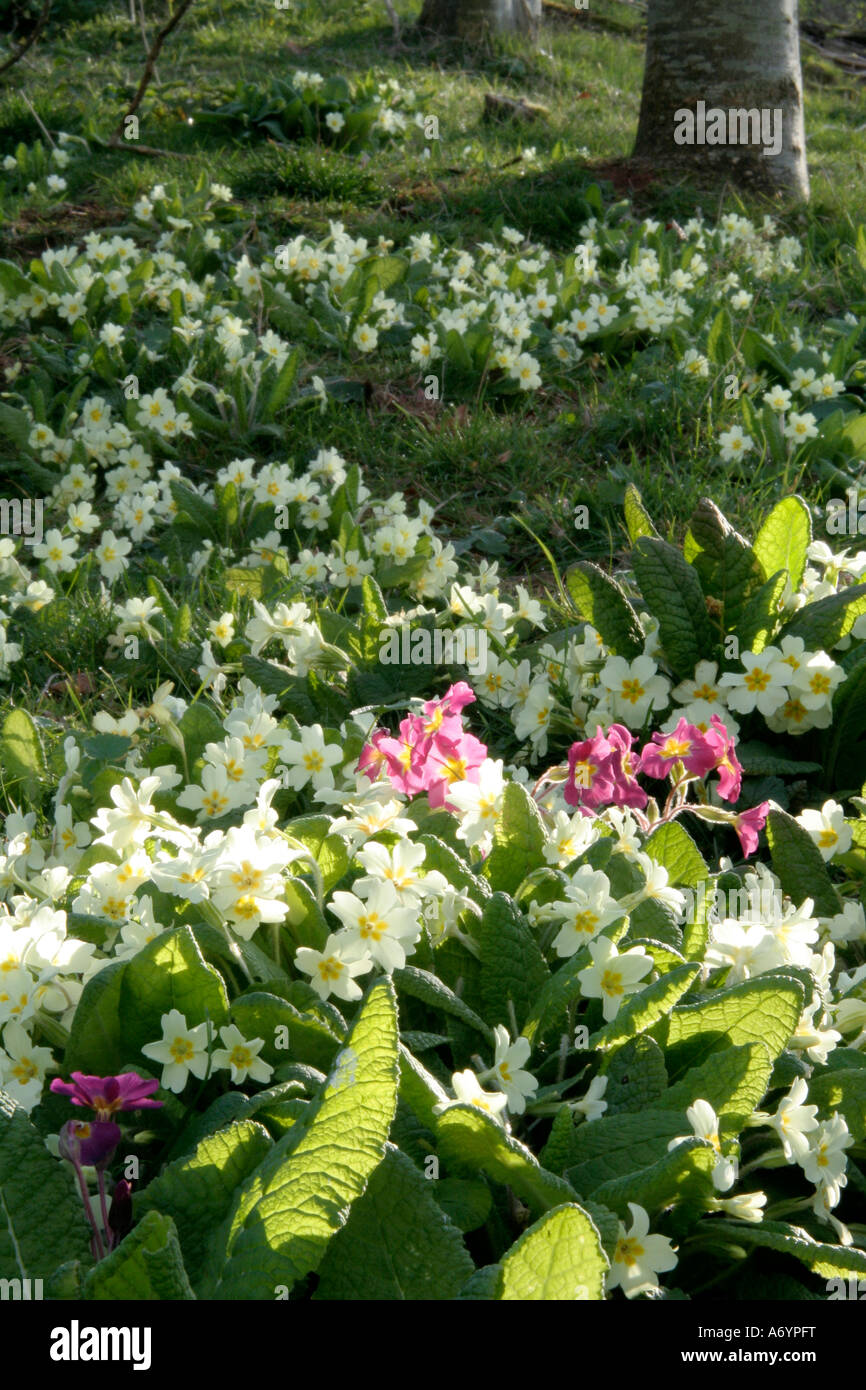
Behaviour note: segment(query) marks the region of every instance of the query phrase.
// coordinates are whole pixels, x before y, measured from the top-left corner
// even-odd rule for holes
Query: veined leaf
[[[640,494],[634,484],[629,484],[626,489],[624,503],[625,519],[630,541],[634,544],[640,536],[660,538],[649,514],[643,504]]]
[[[103,1301],[168,1301],[191,1300],[195,1298],[184,1267],[176,1230],[172,1218],[150,1210],[117,1248],[91,1270],[83,1282],[81,1297],[86,1300]]]
[[[702,967],[698,964],[685,964],[666,973],[658,981],[631,995],[621,1006],[616,1017],[590,1038],[590,1047],[602,1051],[612,1050],[628,1040],[649,1029],[660,1018],[666,1015],[697,978]]]
[[[662,541],[642,536],[634,546],[632,555],[635,572],[645,602],[658,621],[662,645],[671,666],[680,679],[692,678],[698,661],[707,658],[715,643],[698,574],[676,549]]]
[[[437,1128],[439,1156],[448,1168],[485,1172],[496,1181],[511,1187],[524,1202],[538,1212],[575,1200],[575,1193],[567,1182],[542,1168],[528,1148],[506,1133],[497,1122],[474,1107],[456,1104],[448,1108],[439,1118]]]
[[[666,1153],[653,1164],[642,1170],[604,1182],[592,1191],[593,1200],[606,1205],[626,1221],[629,1215],[628,1203],[637,1203],[651,1214],[670,1207],[685,1207],[693,1220],[702,1213],[713,1194],[712,1171],[715,1164],[715,1155],[709,1144],[690,1138]]]
[[[319,1267],[330,1239],[345,1223],[352,1203],[359,1197],[382,1158],[397,1099],[398,1046],[396,1006],[392,984],[385,979],[372,986],[325,1087],[310,1109],[310,1116],[281,1139],[239,1190],[233,1209],[214,1247],[224,1250],[224,1263],[214,1294],[219,1299],[274,1299],[276,1288],[288,1288]]]
[[[551,975],[537,943],[523,915],[507,894],[497,892],[487,902],[476,934],[481,950],[481,988],[486,1017],[494,1023],[511,1025],[512,1009],[518,1028],[522,1026],[537,993]]]
[[[807,897],[812,899],[817,915],[830,918],[841,912],[842,904],[830,878],[820,852],[809,834],[793,817],[780,810],[771,810],[768,815],[766,829],[774,869],[784,890],[798,907]]]
[[[802,985],[794,977],[765,976],[748,980],[723,990],[697,1004],[682,1005],[672,1011],[668,1018],[657,1025],[655,1035],[665,1051],[669,1075],[675,1079],[726,1047],[759,1041],[765,1044],[774,1060],[781,1053],[795,1029],[803,1008],[804,994]]]
[[[727,1235],[738,1244],[765,1247],[790,1255],[798,1259],[817,1276],[824,1278],[855,1276],[859,1279],[866,1276],[866,1252],[857,1248],[817,1242],[804,1230],[784,1222],[763,1220],[760,1224],[743,1223],[721,1220],[712,1222],[714,1231]]]
[[[667,869],[669,881],[672,885],[685,885],[695,889],[709,878],[709,869],[693,839],[678,821],[672,821],[655,829],[647,840],[646,851],[650,858]]]
[[[802,638],[808,650],[820,649],[830,652],[842,638],[848,635],[857,619],[866,613],[866,583],[845,589],[813,603],[807,604],[794,615],[776,635],[777,642],[788,635]]]
[[[272,1146],[272,1140],[261,1124],[248,1120],[243,1120],[220,1129],[200,1141],[193,1153],[172,1162],[150,1183],[138,1200],[137,1211],[155,1211],[171,1217],[175,1223],[186,1269],[194,1287],[205,1267],[211,1238],[231,1206],[236,1188],[262,1161]]]
[[[482,873],[494,889],[512,894],[530,872],[543,864],[544,831],[537,805],[524,787],[515,782],[507,782],[493,836],[493,846],[485,861]]]
[[[74,1260],[90,1261],[89,1229],[69,1166],[61,1163],[48,1152],[43,1137],[8,1093],[0,1089],[0,1279],[47,1279],[58,1264]]]
[[[735,1136],[740,1130],[744,1121],[760,1104],[770,1083],[773,1065],[768,1049],[763,1042],[753,1042],[715,1052],[703,1062],[689,1070],[654,1103],[658,1108],[686,1110],[698,1099],[706,1099],[720,1118],[720,1133],[724,1136]]]
[[[370,1178],[364,1193],[353,1205],[347,1221],[327,1247],[314,1300],[398,1301],[449,1300],[456,1297],[474,1269],[460,1232],[434,1198],[436,1182],[425,1178],[410,1159],[389,1143],[383,1159]]]
[[[219,1028],[228,1022],[228,1001],[223,980],[219,973],[205,961],[193,934],[187,925],[157,935],[129,960],[120,981],[119,1015],[123,1023],[122,1041],[128,1055],[136,1056],[144,1045],[157,1041],[163,1037],[161,1017],[175,1008],[184,1016],[189,1028],[208,1021],[212,1026],[214,1040]]]
[[[598,1233],[588,1214],[576,1204],[568,1204],[549,1211],[524,1233],[501,1259],[502,1272],[498,1298],[503,1301],[601,1301],[604,1297],[605,1274],[609,1266]]]
[[[644,639],[635,611],[619,584],[592,562],[579,562],[565,574],[565,583],[579,614],[596,628],[606,645],[619,655],[631,660],[643,651]]]
[[[798,495],[784,498],[775,505],[764,521],[754,541],[753,547],[767,581],[781,570],[787,571],[793,592],[797,591],[801,584],[806,563],[808,547],[812,539],[811,515],[808,506]]]
[[[492,1029],[436,975],[409,965],[393,972],[393,981],[398,990],[418,999],[434,1008],[459,1019],[482,1034],[489,1042],[492,1038]]]

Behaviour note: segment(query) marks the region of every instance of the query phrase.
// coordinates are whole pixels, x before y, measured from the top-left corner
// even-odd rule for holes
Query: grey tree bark
[[[646,58],[640,114],[634,154],[663,167],[696,171],[698,165],[739,185],[808,200],[809,192],[800,61],[797,0],[679,0],[649,0]],[[764,120],[761,134],[756,115]],[[714,114],[723,110],[724,121]]]
[[[541,16],[543,0],[425,0],[418,21],[419,27],[447,36],[472,40],[478,39],[487,34],[514,32],[534,34]]]

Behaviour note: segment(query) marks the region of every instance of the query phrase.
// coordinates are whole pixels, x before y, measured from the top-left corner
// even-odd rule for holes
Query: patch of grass
[[[821,273],[803,293],[804,308],[817,321],[863,303],[863,272],[852,251],[866,171],[866,86],[805,47],[806,117],[813,199],[808,211],[678,184],[635,179],[627,163],[638,120],[645,17],[637,5],[595,0],[591,11],[551,17],[534,49],[521,39],[505,39],[473,48],[420,36],[412,27],[419,0],[398,0],[403,42],[396,46],[380,0],[362,0],[350,10],[301,0],[285,11],[247,0],[201,0],[166,47],[141,114],[141,141],[193,156],[179,161],[98,150],[90,168],[70,179],[67,205],[38,211],[23,205],[5,232],[7,253],[22,259],[113,220],[155,182],[173,179],[191,189],[202,172],[230,186],[265,243],[302,231],[322,236],[332,219],[372,241],[383,235],[399,245],[421,229],[464,244],[486,237],[492,224],[510,223],[557,252],[570,250],[593,207],[589,190],[596,184],[607,203],[629,195],[637,214],[669,222],[739,210],[759,219],[769,210],[790,233],[806,241]],[[612,555],[621,541],[617,509],[626,484],[635,480],[663,532],[680,534],[697,497],[708,491],[749,532],[773,498],[774,479],[740,478],[718,463],[704,396],[657,380],[651,351],[624,369],[614,364],[564,391],[544,391],[503,411],[482,399],[455,397],[429,427],[408,412],[371,402],[288,423],[284,446],[299,458],[326,440],[365,466],[378,489],[412,489],[434,502],[457,535],[515,510],[537,518],[560,561],[582,554]],[[196,130],[195,112],[240,80],[261,82],[295,67],[353,77],[371,68],[424,96],[441,136],[424,151],[400,143],[361,158],[307,144],[242,146]],[[50,131],[109,133],[138,81],[143,49],[141,33],[120,1],[48,33],[0,96],[0,137],[5,148],[40,136],[19,86]],[[533,121],[487,119],[484,96],[493,91],[538,102],[548,113]],[[534,564],[524,532],[512,525],[504,563],[520,570]],[[596,520],[591,535],[575,535],[567,520],[578,500],[591,502]],[[394,364],[379,358],[369,369],[371,383],[387,381]],[[150,0],[145,8],[151,33],[164,10]]]

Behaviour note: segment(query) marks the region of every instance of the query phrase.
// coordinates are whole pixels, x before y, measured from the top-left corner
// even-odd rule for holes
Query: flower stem
[[[105,1186],[105,1177],[103,1169],[99,1169],[97,1175],[98,1186],[105,1239],[108,1244],[108,1250],[111,1251],[114,1241],[113,1234],[109,1226],[107,1204]]]
[[[98,1224],[95,1220],[90,1202],[90,1197],[81,1166],[76,1163],[74,1165],[87,1218],[93,1230],[96,1250],[96,1257],[99,1261],[105,1257],[105,1249],[102,1237]]]

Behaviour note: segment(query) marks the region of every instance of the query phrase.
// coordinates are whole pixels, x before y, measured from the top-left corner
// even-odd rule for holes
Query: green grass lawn
[[[598,181],[607,203],[632,195],[638,215],[666,220],[740,210],[760,220],[768,206],[721,192],[665,183],[631,186],[625,169],[637,120],[643,57],[643,16],[635,5],[595,0],[590,11],[548,21],[535,48],[513,39],[474,50],[417,37],[411,27],[418,3],[397,0],[405,31],[397,46],[379,0],[362,0],[350,9],[297,0],[286,10],[248,0],[202,0],[168,42],[141,112],[141,142],[189,156],[173,160],[100,150],[71,177],[65,204],[39,207],[18,199],[2,227],[6,256],[22,260],[96,227],[123,221],[132,202],[159,180],[192,188],[202,171],[230,186],[249,218],[250,247],[306,232],[321,236],[335,219],[356,235],[393,238],[398,248],[412,232],[435,231],[443,241],[471,245],[502,219],[560,255],[572,249],[589,210],[585,189]],[[635,481],[663,532],[679,534],[696,499],[708,491],[748,533],[779,490],[773,473],[747,486],[717,462],[709,398],[669,393],[660,401],[640,389],[654,378],[654,362],[646,356],[621,367],[601,364],[569,389],[543,389],[504,408],[470,397],[451,400],[427,423],[405,408],[417,379],[379,355],[358,365],[356,375],[392,390],[368,393],[367,406],[329,412],[326,441],[363,465],[382,488],[410,490],[440,505],[442,521],[459,535],[519,509],[546,532],[559,559],[576,558],[578,542],[562,519],[576,502],[592,497],[604,524],[579,537],[581,554],[610,558],[620,546],[619,505],[627,481]],[[290,149],[270,142],[245,147],[196,126],[196,115],[242,79],[263,83],[293,67],[358,78],[371,69],[424,95],[440,126],[429,157],[400,141],[368,158],[301,143]],[[815,268],[802,305],[817,320],[843,313],[862,296],[862,274],[848,251],[863,213],[866,166],[866,86],[803,48],[812,202],[808,210],[771,207],[784,230],[806,242]],[[4,150],[40,135],[28,101],[48,130],[107,136],[138,83],[143,37],[120,2],[93,19],[56,26],[6,78],[0,94],[0,133]],[[528,97],[549,113],[529,123],[484,120],[484,96],[489,92]],[[508,561],[518,573],[537,568],[538,553],[529,537],[512,526]],[[320,422],[287,423],[287,443],[298,450],[320,442]],[[164,7],[147,4],[151,33]]]

